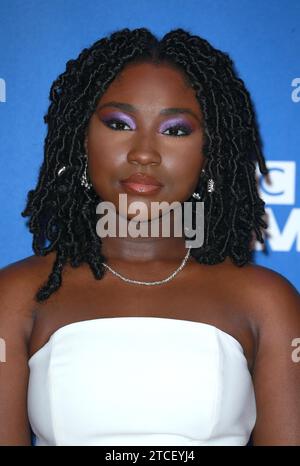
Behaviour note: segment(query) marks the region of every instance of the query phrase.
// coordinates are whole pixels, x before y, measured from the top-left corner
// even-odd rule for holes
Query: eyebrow
[[[171,107],[173,108],[166,108],[162,109],[159,113],[161,115],[169,115],[186,113],[191,115],[198,120],[198,121],[201,125],[201,121],[200,119],[191,109],[187,108]],[[101,110],[102,108],[109,107],[115,107],[128,112],[137,112],[137,108],[131,105],[131,104],[112,101],[99,106],[97,110]]]

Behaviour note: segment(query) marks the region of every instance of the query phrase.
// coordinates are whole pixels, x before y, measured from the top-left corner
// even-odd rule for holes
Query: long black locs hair
[[[49,126],[44,145],[44,159],[40,169],[36,188],[28,192],[26,206],[21,215],[28,218],[27,226],[33,235],[33,252],[41,256],[57,251],[52,270],[47,280],[38,291],[35,298],[39,302],[44,301],[61,286],[63,269],[67,261],[73,267],[77,267],[84,262],[88,263],[95,278],[101,280],[107,269],[101,264],[107,260],[101,251],[101,240],[96,231],[97,216],[96,207],[100,200],[94,189],[87,190],[79,183],[85,167],[85,155],[84,142],[86,128],[99,100],[112,81],[127,64],[142,63],[165,64],[172,66],[181,72],[187,84],[194,89],[204,117],[204,139],[203,152],[206,162],[204,175],[200,176],[196,189],[204,203],[205,220],[204,225],[204,243],[200,248],[191,248],[191,254],[199,263],[214,264],[222,262],[228,255],[236,265],[241,266],[251,261],[253,238],[264,243],[263,230],[266,226],[264,204],[258,193],[255,173],[257,163],[262,174],[268,174],[253,104],[249,93],[234,68],[234,64],[228,54],[213,47],[208,41],[181,28],[170,31],[160,41],[146,28],[131,29],[125,28],[97,41],[91,47],[83,49],[76,60],[68,60],[65,71],[52,84],[49,97],[51,102],[43,121]],[[207,181],[211,177],[215,182],[215,189],[212,194],[207,191]],[[193,203],[193,212],[196,200],[191,197],[189,201]],[[61,166],[67,168],[58,176]]]

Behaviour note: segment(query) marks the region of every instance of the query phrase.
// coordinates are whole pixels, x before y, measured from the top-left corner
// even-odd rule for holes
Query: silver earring
[[[198,200],[201,200],[201,196],[198,194],[200,193],[194,192],[192,196],[194,198]],[[204,168],[203,170],[202,168],[202,174],[206,173],[205,172]]]
[[[201,195],[200,197],[199,193],[194,192],[192,196],[194,198],[198,200],[202,199],[201,198]]]
[[[215,184],[213,179],[209,179],[207,183],[207,192],[211,193],[214,192],[215,188]],[[198,200],[201,200],[201,196],[196,192],[194,192],[192,196],[194,198]]]
[[[87,166],[88,166],[87,159],[88,159],[86,154],[84,154],[85,158],[85,165],[83,173],[80,179],[81,185],[82,186],[86,189],[88,190],[93,186],[89,183],[88,179]]]
[[[207,190],[210,194],[211,193],[213,192],[215,188],[214,184],[214,180],[213,179],[209,179],[207,185]]]
[[[215,184],[213,179],[209,179],[207,185],[207,190],[209,193],[213,192],[215,188]],[[206,172],[204,168],[202,170],[203,175],[204,174],[206,173]]]

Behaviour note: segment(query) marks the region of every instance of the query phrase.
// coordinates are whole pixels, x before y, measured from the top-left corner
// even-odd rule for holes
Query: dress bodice
[[[235,338],[212,325],[193,321],[154,317],[113,317],[88,320],[68,324],[55,331],[46,344],[29,359],[28,411],[31,427],[36,436],[36,445],[227,445],[246,445],[256,420],[256,409],[253,385],[242,346]]]

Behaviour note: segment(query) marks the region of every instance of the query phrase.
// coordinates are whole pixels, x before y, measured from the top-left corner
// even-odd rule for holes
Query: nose
[[[146,137],[142,137],[140,141],[136,143],[128,153],[127,158],[129,163],[135,164],[146,165],[150,164],[151,165],[159,165],[161,162],[161,156],[159,152],[155,148],[151,146],[150,141]]]

